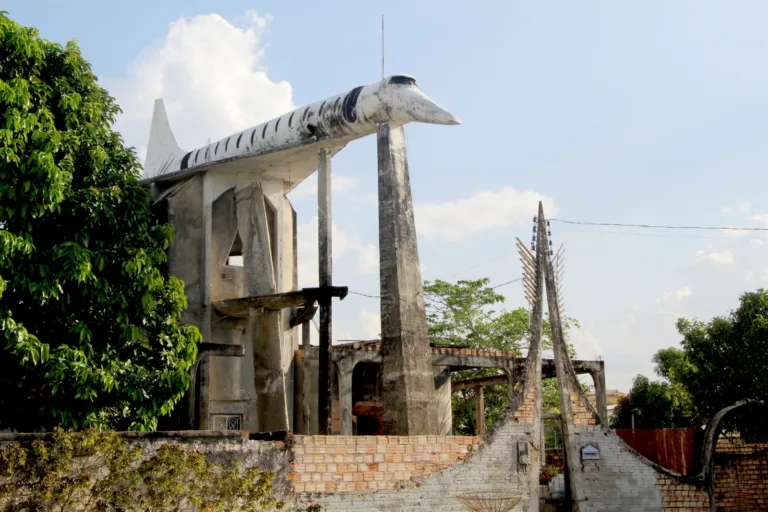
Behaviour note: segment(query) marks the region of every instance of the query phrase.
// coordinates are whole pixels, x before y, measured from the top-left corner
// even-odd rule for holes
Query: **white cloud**
[[[281,114],[294,108],[291,85],[285,81],[276,82],[271,80],[262,64],[265,46],[262,42],[272,17],[262,17],[255,11],[249,11],[237,22],[231,22],[216,14],[200,15],[171,22],[164,38],[141,52],[129,66],[125,77],[103,79],[105,86],[117,100],[124,112],[118,119],[116,127],[123,135],[126,143],[137,147],[141,159],[145,154],[154,99],[163,97],[176,140],[181,147],[190,149],[205,144],[208,138],[215,140]]]
[[[747,201],[743,201],[738,204],[734,206],[730,207],[723,207],[722,210],[725,213],[742,213],[746,212],[750,210],[751,206]]]
[[[381,322],[380,313],[375,311],[371,311],[366,308],[363,308],[358,311],[358,318],[367,339],[378,339],[381,332]]]
[[[759,247],[762,247],[764,244],[763,240],[759,239],[753,239],[748,242],[752,245]]]
[[[750,271],[746,271],[748,272],[745,272],[744,277],[745,281],[749,282],[753,280],[754,276],[754,272]]]
[[[294,199],[313,196],[317,196],[317,174],[314,173],[290,192],[289,197]],[[331,188],[333,194],[342,193],[354,189],[360,181],[356,178],[343,176],[332,172],[331,181],[332,179]]]
[[[763,274],[762,279],[764,281],[768,281],[768,266],[765,266],[763,270]]]
[[[730,265],[734,263],[734,259],[733,255],[730,251],[716,252],[710,252],[702,250],[697,250],[696,263],[704,262],[708,262],[719,265]]]
[[[749,220],[755,223],[759,224],[764,227],[768,227],[768,214],[759,214],[757,215],[751,216]]]
[[[343,231],[334,225],[332,229],[332,248],[334,267],[337,268],[352,259],[354,270],[360,274],[368,274],[378,270],[379,256],[376,245],[361,242],[357,235],[351,235]],[[311,222],[298,226],[297,242],[298,248],[298,274],[301,286],[317,286],[318,278],[318,247],[317,243],[318,227],[318,219],[316,215]]]
[[[416,203],[414,207],[418,235],[433,236],[453,239],[490,229],[507,227],[528,222],[537,214],[539,201],[543,201],[545,212],[548,217],[554,217],[557,212],[554,200],[533,191],[519,191],[512,187],[504,187],[495,191],[489,190],[478,192],[464,199],[435,203]]]
[[[665,304],[673,303],[677,303],[681,302],[684,298],[689,297],[693,294],[688,286],[678,290],[663,293],[662,297],[657,300],[657,304],[667,303]]]

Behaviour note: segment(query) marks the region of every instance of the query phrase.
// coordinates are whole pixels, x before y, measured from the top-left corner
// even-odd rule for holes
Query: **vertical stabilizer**
[[[149,178],[166,173],[166,172],[176,170],[171,168],[173,163],[182,157],[186,153],[177,144],[171,129],[162,99],[156,99],[154,105],[154,109],[147,152],[144,164],[144,169],[143,178]]]

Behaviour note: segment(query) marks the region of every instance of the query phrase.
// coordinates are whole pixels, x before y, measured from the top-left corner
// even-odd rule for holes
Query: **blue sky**
[[[768,227],[768,205],[764,199],[768,181],[768,30],[768,3],[763,1],[529,2],[401,2],[223,2],[201,1],[66,2],[6,0],[3,8],[18,22],[39,28],[44,37],[61,42],[76,38],[105,86],[118,98],[126,113],[117,126],[139,151],[146,143],[153,96],[164,96],[180,146],[191,148],[265,120],[284,111],[380,78],[380,14],[386,14],[386,71],[413,74],[425,92],[464,120],[459,127],[410,125],[406,129],[420,250],[425,279],[489,278],[499,284],[521,275],[513,238],[529,239],[536,200],[544,196],[553,216],[564,219],[626,223]],[[583,324],[572,336],[580,358],[602,357],[606,362],[608,387],[628,390],[636,373],[651,374],[653,352],[679,342],[673,324],[678,315],[706,319],[736,307],[739,293],[767,285],[765,234],[716,231],[672,231],[580,226],[552,223],[553,240],[566,245],[565,301],[567,312]],[[351,144],[333,161],[337,184],[334,205],[336,263],[334,281],[360,293],[378,294],[375,141],[369,138]],[[377,301],[352,295],[334,310],[337,339],[367,339],[376,335]],[[315,206],[311,179],[292,194],[301,227],[302,284],[311,284]],[[510,308],[524,305],[521,289],[515,284],[500,288]]]

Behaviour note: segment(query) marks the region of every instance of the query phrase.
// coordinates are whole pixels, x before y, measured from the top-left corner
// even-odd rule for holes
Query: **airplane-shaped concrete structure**
[[[154,211],[174,227],[175,238],[168,250],[167,272],[184,282],[188,306],[182,314],[182,323],[198,326],[207,345],[191,372],[185,419],[178,421],[186,428],[247,430],[253,432],[332,432],[333,383],[339,380],[331,359],[331,298],[343,299],[349,290],[332,284],[331,158],[352,140],[377,133],[380,245],[382,296],[392,297],[382,318],[382,333],[393,332],[385,341],[382,375],[398,376],[385,402],[388,408],[384,420],[390,432],[435,434],[438,424],[433,369],[429,360],[426,320],[420,298],[421,285],[403,125],[412,122],[453,125],[461,121],[425,95],[409,75],[395,75],[312,104],[191,151],[180,149],[174,137],[162,101],[156,99],[142,181],[152,192]],[[298,289],[297,218],[287,194],[316,170],[318,174],[318,287]],[[301,345],[308,347],[310,322],[319,305],[319,362],[295,360],[301,326]]]
[[[317,169],[317,154],[319,149],[327,149],[332,157],[352,140],[373,134],[381,122],[401,125],[411,122],[450,125],[460,124],[459,119],[426,96],[417,85],[413,77],[405,75],[394,75],[372,84],[359,87],[287,113],[277,118],[226,137],[201,148],[186,152],[178,146],[171,130],[162,100],[156,100],[142,182],[177,180],[187,175],[206,170],[212,170],[235,173],[249,172],[275,179],[284,179],[291,189]]]

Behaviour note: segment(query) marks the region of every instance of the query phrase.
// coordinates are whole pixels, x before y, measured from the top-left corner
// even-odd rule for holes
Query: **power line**
[[[558,222],[570,224],[584,225],[601,226],[631,227],[646,228],[671,229],[682,229],[705,230],[722,230],[745,231],[768,231],[768,228],[744,227],[722,227],[700,226],[685,226],[663,225],[637,224],[609,223],[596,222],[574,221],[562,219],[550,219],[551,222]]]
[[[365,294],[361,293],[352,291],[348,291],[348,293],[361,296],[363,297],[372,298],[379,298],[381,297],[377,295],[373,295]]]
[[[348,290],[348,293],[368,298],[380,299],[381,297],[377,295],[372,295]],[[494,289],[513,283],[518,282],[524,280],[520,277],[494,286],[489,289]]]
[[[495,289],[512,283],[521,281],[524,279],[521,277],[513,280],[502,283],[498,285],[491,287],[491,289]]]
[[[559,229],[557,233],[584,233],[591,234],[614,235],[640,236],[651,237],[678,238],[701,239],[708,239],[712,240],[716,239],[723,240],[735,240],[734,236],[705,236],[685,235],[669,234],[640,232],[616,231],[590,230],[568,229]]]

